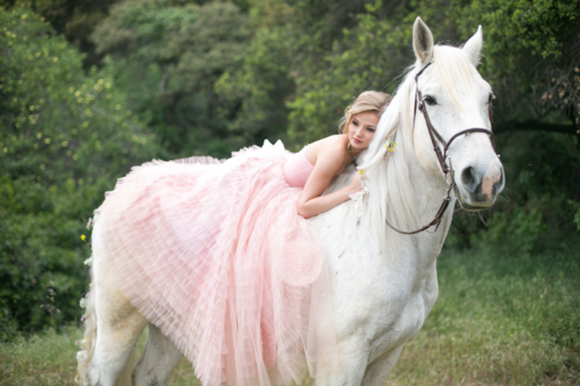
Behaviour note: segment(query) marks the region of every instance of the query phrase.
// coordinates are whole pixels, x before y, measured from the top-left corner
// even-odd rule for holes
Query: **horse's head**
[[[413,44],[417,62],[407,81],[412,83],[409,94],[413,129],[412,139],[416,156],[423,168],[436,172],[444,173],[449,182],[454,182],[457,199],[464,208],[477,210],[491,206],[503,188],[505,182],[503,167],[493,146],[493,135],[491,131],[491,101],[493,97],[490,85],[481,77],[476,68],[478,64],[482,45],[482,31],[480,27],[474,36],[469,39],[462,48],[434,45],[432,33],[420,18],[416,19],[413,31]]]
[[[416,57],[416,62],[399,87],[395,96],[387,109],[382,115],[369,148],[361,154],[359,170],[368,177],[369,194],[366,206],[371,229],[375,229],[376,238],[380,244],[384,237],[384,223],[401,233],[415,234],[439,225],[452,201],[452,190],[463,208],[475,210],[491,207],[504,187],[505,181],[503,167],[494,148],[491,127],[491,102],[493,95],[490,86],[476,70],[482,46],[481,26],[474,36],[461,48],[434,45],[432,33],[421,19],[416,19],[413,32],[413,44]],[[437,203],[440,192],[432,189],[442,189],[447,180],[447,192],[442,202]],[[390,156],[392,140],[399,143],[394,156]],[[430,222],[425,222],[430,214],[432,210],[434,216]],[[441,205],[437,211],[433,205]]]

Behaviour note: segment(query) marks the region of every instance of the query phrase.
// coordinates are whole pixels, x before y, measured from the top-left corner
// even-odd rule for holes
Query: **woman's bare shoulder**
[[[335,157],[339,158],[343,156],[344,151],[346,148],[347,140],[346,135],[342,134],[336,134],[321,139],[317,141],[312,143],[305,148],[306,156],[312,163],[316,163],[317,159],[321,156],[325,157]]]

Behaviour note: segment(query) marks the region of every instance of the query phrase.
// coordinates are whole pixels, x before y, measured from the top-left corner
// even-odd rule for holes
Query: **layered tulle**
[[[296,212],[296,203],[302,189],[288,185],[282,169],[290,154],[276,145],[247,150],[223,162],[207,158],[194,158],[172,162],[155,161],[135,168],[119,182],[96,213],[98,222],[100,217],[107,217],[104,233],[109,243],[107,250],[115,252],[108,256],[121,291],[146,318],[161,329],[191,361],[204,385],[284,384],[302,379],[308,372],[314,376],[317,368],[331,369],[334,345],[328,281],[324,257],[313,229]]]

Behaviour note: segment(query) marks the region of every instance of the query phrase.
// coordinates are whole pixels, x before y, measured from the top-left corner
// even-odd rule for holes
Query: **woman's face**
[[[372,139],[379,121],[379,115],[375,112],[370,111],[368,112],[362,112],[354,115],[348,127],[348,134],[347,134],[349,142],[355,154],[357,154],[368,147]]]

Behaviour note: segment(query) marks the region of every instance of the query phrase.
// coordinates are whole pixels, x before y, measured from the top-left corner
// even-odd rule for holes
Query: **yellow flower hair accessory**
[[[395,152],[397,144],[396,142],[388,140],[385,145],[386,152],[383,158],[386,160],[391,154]]]

